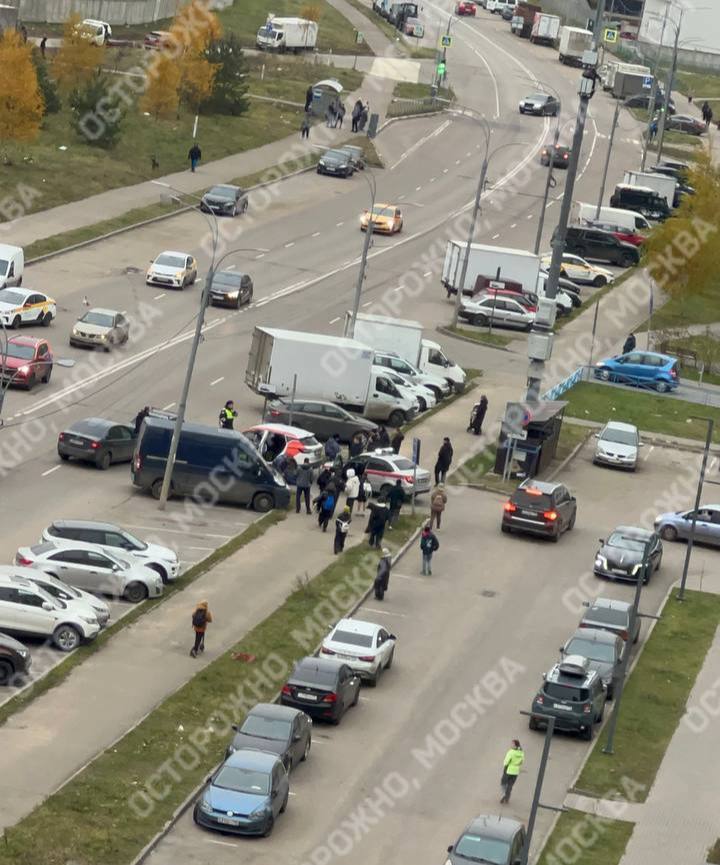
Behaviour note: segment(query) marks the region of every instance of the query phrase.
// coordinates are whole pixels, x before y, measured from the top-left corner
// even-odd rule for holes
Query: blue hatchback
[[[678,366],[678,360],[673,357],[653,352],[633,351],[628,353],[599,361],[595,367],[594,373],[595,377],[604,381],[612,381],[635,385],[655,390],[660,393],[676,389],[679,383]]]
[[[269,752],[241,749],[229,756],[207,783],[195,805],[193,813],[193,820],[201,826],[235,834],[267,836],[271,833],[276,817],[286,810],[289,793],[289,784],[287,772],[279,756]]]

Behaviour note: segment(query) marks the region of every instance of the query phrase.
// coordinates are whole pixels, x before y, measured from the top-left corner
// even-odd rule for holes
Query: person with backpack
[[[403,489],[401,480],[397,479],[395,484],[388,494],[389,513],[388,518],[388,528],[392,528],[399,517],[402,505],[405,501],[405,493]]]
[[[194,645],[190,652],[190,656],[194,658],[197,657],[198,652],[204,652],[204,642],[207,625],[213,621],[212,615],[209,609],[207,601],[201,601],[197,605],[192,615],[191,621],[195,636]]]
[[[436,523],[438,530],[440,527],[442,514],[445,508],[447,501],[447,495],[445,491],[444,484],[440,483],[432,492],[430,502],[431,507],[430,522],[430,528]]]
[[[389,515],[389,510],[384,496],[380,496],[376,502],[371,502],[369,506],[370,512],[370,516],[366,530],[369,535],[369,546],[380,548]]]
[[[342,511],[335,520],[335,528],[334,547],[333,551],[336,555],[343,552],[346,539],[348,533],[351,520],[351,516],[349,507],[345,506]]]
[[[433,554],[439,547],[438,539],[432,531],[430,524],[426,523],[422,531],[420,541],[420,546],[422,557],[422,575],[432,575],[431,564]]]
[[[320,495],[317,500],[318,504],[318,523],[324,533],[327,531],[327,527],[336,507],[337,496],[334,484],[331,482]]]

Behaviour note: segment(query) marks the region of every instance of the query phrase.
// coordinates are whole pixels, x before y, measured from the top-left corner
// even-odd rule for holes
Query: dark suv
[[[628,267],[639,263],[640,257],[638,249],[631,244],[619,240],[615,235],[610,232],[594,228],[581,226],[570,226],[567,230],[565,251],[587,259],[603,261],[617,266]]]
[[[518,486],[504,506],[501,527],[503,532],[508,533],[514,530],[526,533],[548,536],[557,543],[561,534],[572,529],[575,523],[577,507],[576,500],[563,484],[537,481],[528,478]]]
[[[29,672],[32,662],[30,654],[26,647],[17,640],[3,633],[0,633],[0,686],[7,686],[13,684],[21,684],[23,679]]]
[[[547,716],[555,717],[555,729],[580,733],[588,740],[593,739],[594,725],[602,720],[607,697],[606,689],[602,682],[600,673],[592,668],[588,659],[579,655],[566,656],[544,676],[542,684],[532,703],[529,726],[533,731],[547,726]]]
[[[665,220],[670,214],[670,208],[665,197],[660,195],[654,190],[648,187],[641,187],[628,184],[618,184],[610,199],[610,206],[614,208],[630,210],[638,213],[651,220]]]

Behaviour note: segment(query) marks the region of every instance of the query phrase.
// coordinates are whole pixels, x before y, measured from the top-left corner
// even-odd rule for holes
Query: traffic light
[[[440,61],[437,65],[437,72],[438,78],[444,78],[446,71],[446,65],[445,61]]]

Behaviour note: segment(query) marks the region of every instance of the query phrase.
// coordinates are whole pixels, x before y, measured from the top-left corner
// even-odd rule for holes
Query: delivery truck
[[[487,280],[512,280],[522,285],[524,291],[535,291],[540,267],[539,256],[523,250],[473,243],[470,247],[468,265],[462,293],[471,296],[476,293],[476,285],[489,284]],[[441,282],[446,290],[448,297],[457,292],[467,246],[466,242],[456,241],[448,241],[443,267]]]
[[[626,170],[624,174],[623,183],[653,189],[666,200],[670,208],[675,206],[677,190],[677,181],[675,178],[652,172],[641,172],[630,170]]]
[[[511,21],[511,31],[522,38],[529,38],[531,34],[534,20],[536,15],[541,12],[541,7],[532,3],[522,2],[517,2],[514,11]]]
[[[304,50],[313,50],[317,45],[318,27],[317,22],[300,18],[286,18],[271,16],[258,31],[256,39],[256,44],[259,49],[283,52],[290,51],[297,53]]]
[[[382,371],[373,367],[375,352],[371,347],[350,339],[325,335],[256,326],[253,333],[245,376],[246,385],[257,394],[273,397],[291,397],[295,388],[295,398],[329,400],[351,411],[357,412],[374,421],[399,426],[413,418],[417,410],[417,402],[409,396],[402,394]]]
[[[626,99],[632,96],[645,92],[649,92],[652,85],[653,77],[649,72],[642,72],[617,69],[614,75],[613,84],[611,90],[613,96],[618,99]]]
[[[539,12],[535,14],[530,37],[531,43],[553,45],[558,38],[561,25],[561,20],[559,16]]]
[[[560,31],[559,40],[559,61],[564,64],[568,65],[581,66],[584,53],[592,49],[592,35],[591,31],[580,28],[568,26],[563,26]]]
[[[646,76],[651,74],[650,68],[646,66],[638,64],[624,63],[614,60],[612,60],[600,68],[599,72],[604,90],[609,91],[613,90],[618,72],[623,73],[634,73]]]
[[[393,317],[358,312],[355,322],[354,336],[357,341],[370,346],[377,351],[393,352],[423,372],[445,378],[456,392],[462,392],[465,386],[466,376],[464,370],[447,357],[438,343],[423,338],[423,327],[418,321],[397,319]]]

